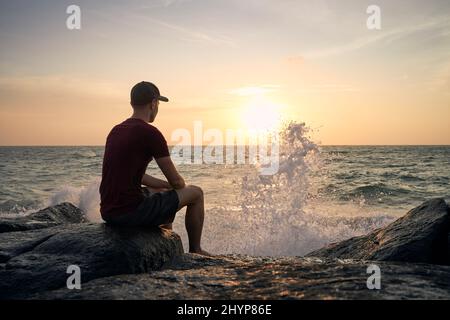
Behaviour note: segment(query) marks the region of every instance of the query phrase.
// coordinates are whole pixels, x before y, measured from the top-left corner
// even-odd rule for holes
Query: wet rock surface
[[[22,232],[16,232],[0,233],[0,263],[6,262],[12,258],[26,252],[31,251],[37,246],[47,240],[58,232],[58,228],[52,227],[50,228],[33,230]]]
[[[424,203],[386,227],[376,230],[368,235],[347,240],[313,252],[307,257],[254,257],[242,255],[228,255],[209,258],[184,253],[180,237],[174,232],[158,228],[152,229],[119,228],[101,224],[82,223],[84,219],[77,208],[69,204],[52,207],[18,220],[17,224],[1,221],[4,226],[20,225],[30,229],[11,228],[0,234],[0,299],[450,299],[450,266],[444,265],[449,257],[449,217],[447,204],[442,199],[435,199]],[[66,288],[67,268],[71,265],[77,265],[81,271],[81,290]],[[381,269],[381,290],[368,290],[368,266],[375,264]],[[38,229],[33,229],[35,223],[43,223]]]
[[[82,284],[81,290],[69,290],[65,288],[33,296],[34,299],[450,299],[450,267],[429,265],[392,263],[381,262],[377,263],[381,271],[381,290],[369,290],[367,286],[368,273],[366,268],[372,263],[352,260],[325,260],[313,258],[290,257],[282,258],[269,258],[231,255],[209,258],[186,254],[168,269],[147,274],[122,275],[94,280]]]
[[[398,219],[386,227],[374,231],[367,235],[353,238],[337,243],[328,246],[310,253],[306,256],[334,258],[388,261],[417,262],[435,264],[450,264],[450,258],[448,241],[450,225],[450,211],[446,203],[443,199],[432,199],[411,210],[404,216]]]
[[[77,265],[81,270],[83,281],[120,274],[143,273],[163,267],[163,265],[172,261],[174,257],[183,253],[182,243],[178,235],[170,231],[158,228],[154,229],[137,229],[115,228],[102,224],[90,224],[86,223],[61,226],[40,230],[4,233],[0,235],[0,256],[4,264],[0,271],[0,298],[24,298],[34,293],[64,287],[69,276],[66,272],[69,265]]]
[[[37,229],[41,229],[63,224],[80,223],[85,221],[84,216],[80,209],[69,203],[62,203],[55,206],[44,209],[24,217],[16,218],[2,218],[0,221],[0,233],[30,230]]]

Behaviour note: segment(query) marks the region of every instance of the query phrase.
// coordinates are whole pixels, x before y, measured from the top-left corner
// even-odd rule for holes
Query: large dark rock
[[[39,294],[30,298],[37,299],[243,299],[393,299],[450,299],[450,266],[445,266],[384,262],[377,263],[381,271],[381,289],[368,290],[367,279],[371,274],[367,273],[368,262],[356,261],[323,260],[312,258],[291,257],[279,258],[239,256],[238,255],[207,258],[187,254],[169,268],[161,271],[156,271],[149,274],[123,275],[98,279],[82,284],[81,290],[60,289]]]
[[[23,232],[16,232],[0,233],[0,263],[6,262],[12,258],[26,252],[33,250],[33,248],[37,246],[56,234],[59,230],[54,227],[49,227],[51,228],[40,229]]]
[[[36,216],[35,221],[52,222],[43,229],[0,233],[0,299],[450,299],[450,266],[396,262],[401,261],[443,263],[449,254],[449,212],[444,200],[436,199],[422,204],[385,228],[377,230],[366,236],[353,238],[317,251],[309,255],[326,258],[306,257],[253,257],[238,255],[221,256],[209,258],[188,254],[184,256],[180,237],[171,231],[158,228],[152,229],[119,228],[101,224],[73,224],[64,213],[53,209]],[[371,290],[367,289],[368,266],[374,263],[381,269],[381,290]],[[69,265],[77,265],[81,270],[81,290],[66,288],[66,282],[70,274],[66,273]],[[362,260],[380,260],[375,262]]]
[[[152,229],[135,229],[111,227],[104,224],[90,224],[86,223],[59,226],[41,230],[21,231],[0,234],[0,299],[23,298],[35,293],[58,288],[65,288],[67,279],[70,275],[65,272],[70,265],[78,265],[81,270],[81,281],[86,282],[93,279],[121,274],[144,273],[161,268],[166,264],[171,262],[174,257],[183,254],[183,249],[180,237],[174,232],[158,228]]]
[[[443,199],[434,199],[426,202],[410,211],[404,216],[384,228],[376,230],[366,236],[355,237],[338,243],[332,244],[326,247],[310,253],[306,256],[315,257],[322,257],[348,259],[391,261],[417,262],[435,264],[448,264],[450,260],[448,244],[448,236],[450,221],[449,209]]]
[[[69,203],[62,203],[55,206],[44,209],[24,217],[16,218],[2,218],[0,221],[0,233],[8,232],[29,230],[46,228],[62,224],[73,223],[79,223],[84,222],[84,216],[81,210]]]

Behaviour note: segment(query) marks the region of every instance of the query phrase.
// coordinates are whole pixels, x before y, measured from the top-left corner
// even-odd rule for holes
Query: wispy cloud
[[[145,10],[148,9],[162,8],[166,8],[178,5],[181,5],[192,1],[194,0],[154,0],[150,2],[149,2],[144,5],[140,6],[140,8]]]
[[[442,64],[441,64],[439,68],[433,72],[429,79],[425,84],[428,90],[433,91],[438,91],[443,93],[448,96],[450,95],[450,60],[449,60]]]
[[[181,4],[193,1],[191,0],[162,0],[163,5],[166,7],[168,7],[174,5]]]
[[[115,82],[89,78],[88,77],[80,78],[68,75],[50,75],[46,76],[24,76],[10,77],[0,76],[0,91],[12,93],[31,94],[29,93],[41,94],[50,92],[54,95],[79,95],[98,96],[103,98],[120,99],[122,98],[122,92],[126,92],[127,89],[122,88],[120,84]]]
[[[410,36],[416,33],[421,32],[435,30],[441,30],[440,34],[444,36],[447,34],[450,27],[450,17],[446,16],[417,25],[413,24],[403,27],[396,28],[386,32],[380,31],[370,31],[373,35],[366,37],[362,37],[345,44],[328,48],[307,52],[302,55],[306,58],[321,58],[345,53],[354,51],[382,42],[387,44],[398,40],[405,37]],[[447,32],[442,32],[442,30],[447,30]]]
[[[237,46],[234,40],[228,37],[220,35],[215,35],[208,33],[196,31],[183,26],[178,25],[151,18],[143,16],[140,17],[152,23],[171,30],[176,32],[183,36],[183,39],[187,40],[200,41],[205,42],[216,45],[225,45],[233,47]]]
[[[161,2],[141,6],[138,10],[135,8],[127,12],[121,12],[121,15],[125,16],[128,18],[119,20],[112,18],[113,14],[110,12],[105,12],[98,10],[89,10],[90,13],[104,20],[114,23],[119,23],[130,28],[140,28],[142,31],[142,25],[148,26],[151,25],[162,28],[161,32],[167,37],[170,31],[177,36],[180,40],[194,42],[201,42],[214,45],[223,45],[231,47],[237,47],[237,44],[234,39],[211,31],[200,31],[178,24],[176,24],[152,17],[145,13],[147,9],[153,9],[157,7],[169,7],[176,4],[179,4],[193,0],[166,0]],[[107,36],[93,31],[98,36],[105,37]]]
[[[300,56],[290,56],[285,59],[286,62],[292,65],[300,66],[304,65],[305,62],[305,58],[303,56],[299,55]]]

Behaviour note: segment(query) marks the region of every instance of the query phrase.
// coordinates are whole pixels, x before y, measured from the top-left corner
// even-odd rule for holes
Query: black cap
[[[150,103],[155,99],[160,101],[167,102],[170,100],[166,97],[162,96],[161,97],[159,89],[152,83],[143,81],[134,86],[131,91],[131,105],[144,105]]]

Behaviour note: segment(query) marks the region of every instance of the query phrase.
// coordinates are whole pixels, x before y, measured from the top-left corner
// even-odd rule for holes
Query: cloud
[[[358,50],[381,42],[390,43],[419,32],[434,30],[440,30],[444,29],[448,31],[450,27],[450,17],[446,16],[420,24],[414,24],[390,30],[385,32],[381,31],[367,31],[373,34],[372,36],[358,38],[348,43],[341,45],[329,48],[307,52],[303,56],[307,58],[321,58],[341,54]],[[439,34],[445,35],[446,31]]]
[[[131,8],[124,9],[120,13],[116,12],[106,12],[99,10],[91,10],[89,14],[94,14],[102,19],[116,24],[118,23],[129,28],[142,30],[143,26],[153,25],[153,27],[160,27],[160,31],[165,38],[168,36],[167,31],[171,31],[183,41],[202,42],[217,45],[223,45],[231,47],[237,47],[236,42],[231,38],[224,35],[218,34],[208,30],[207,32],[195,30],[179,24],[172,23],[159,19],[150,17],[151,9],[160,8],[167,8],[174,5],[184,3],[193,0],[165,0],[160,2],[148,4],[137,8]],[[124,17],[120,20],[112,18],[119,14]],[[96,35],[104,37],[101,33]]]
[[[0,91],[4,94],[13,94],[19,96],[44,96],[48,95],[55,96],[93,96],[101,97],[103,99],[122,99],[122,93],[125,89],[118,83],[107,81],[97,80],[90,78],[80,78],[62,75],[34,76],[29,76],[7,77],[0,77]]]
[[[140,8],[145,10],[148,9],[162,8],[166,8],[179,5],[193,1],[194,0],[154,0],[150,2],[149,2],[144,5],[140,6]]]
[[[446,95],[450,95],[450,60],[448,60],[442,64],[433,72],[428,80],[425,84],[430,91],[439,91]]]
[[[292,57],[287,57],[286,61],[290,64],[298,66],[302,66],[305,62],[305,58],[302,56],[290,56]]]
[[[169,7],[169,6],[181,4],[186,3],[191,1],[193,0],[162,0],[162,3],[164,7]]]
[[[236,43],[230,38],[220,35],[213,35],[208,33],[196,31],[179,25],[169,23],[159,20],[143,16],[140,16],[154,24],[158,25],[176,32],[191,40],[198,41],[207,42],[211,44],[218,45],[224,45],[232,47],[236,47]]]

